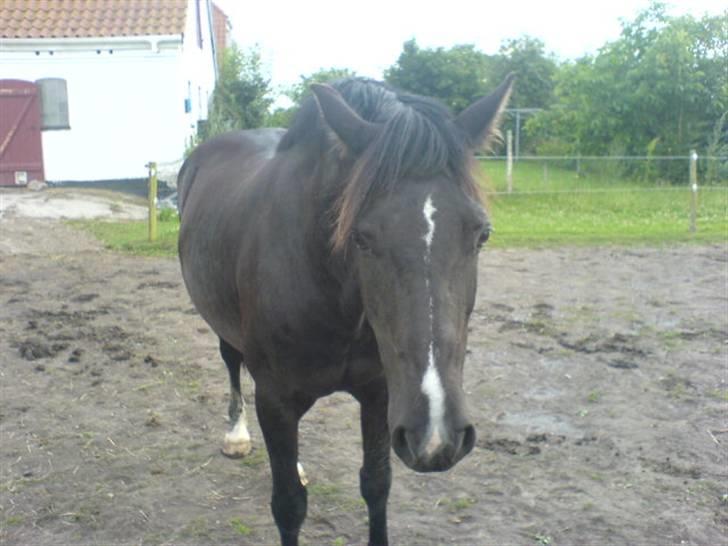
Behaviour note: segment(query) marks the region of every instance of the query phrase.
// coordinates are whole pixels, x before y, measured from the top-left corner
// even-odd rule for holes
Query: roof
[[[171,35],[184,33],[187,0],[0,0],[0,38],[11,39],[118,37],[125,36]]]

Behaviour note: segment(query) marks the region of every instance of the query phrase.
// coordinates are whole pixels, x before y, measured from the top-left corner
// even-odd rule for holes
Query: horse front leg
[[[305,400],[284,398],[267,389],[256,387],[256,411],[268,452],[272,475],[273,487],[271,505],[273,516],[281,537],[282,546],[298,546],[298,536],[307,512],[307,491],[299,475],[298,454],[298,424],[301,417],[313,404],[314,400]]]
[[[364,387],[356,390],[353,394],[361,404],[361,426],[363,442],[363,464],[360,471],[360,491],[367,504],[369,519],[369,546],[388,546],[387,523],[387,504],[391,483],[390,450],[390,437],[387,416],[388,400],[386,382],[382,379],[370,383]]]

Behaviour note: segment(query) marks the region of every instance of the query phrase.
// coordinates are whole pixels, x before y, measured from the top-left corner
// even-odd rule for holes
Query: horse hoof
[[[250,440],[229,441],[226,439],[221,450],[224,455],[229,458],[235,459],[244,457],[250,453],[252,449],[252,444]]]

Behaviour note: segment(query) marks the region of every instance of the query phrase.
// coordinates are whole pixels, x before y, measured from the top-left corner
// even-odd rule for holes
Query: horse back
[[[240,306],[233,295],[237,293],[236,272],[236,259],[240,254],[241,235],[246,231],[240,228],[241,222],[253,222],[249,204],[249,193],[257,187],[258,174],[269,164],[284,131],[279,129],[262,129],[229,133],[213,138],[198,146],[184,163],[178,178],[178,206],[180,215],[179,255],[184,280],[193,303],[201,315],[217,334],[235,348],[241,350],[240,327]]]
[[[244,183],[257,169],[256,167],[272,157],[279,142],[285,131],[271,128],[230,132],[216,136],[199,145],[184,162],[178,176],[177,184],[179,213],[182,215],[192,188],[212,184],[220,185],[228,182],[237,185]],[[201,188],[201,193],[208,189],[215,188]],[[215,170],[220,176],[214,176]]]

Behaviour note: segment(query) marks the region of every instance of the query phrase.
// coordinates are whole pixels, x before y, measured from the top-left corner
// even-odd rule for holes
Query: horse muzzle
[[[456,430],[442,431],[433,431],[422,433],[415,429],[408,429],[403,426],[395,427],[392,433],[392,447],[399,458],[410,468],[418,472],[439,472],[448,470],[468,454],[474,447],[476,435],[474,427],[467,423],[463,428]]]

